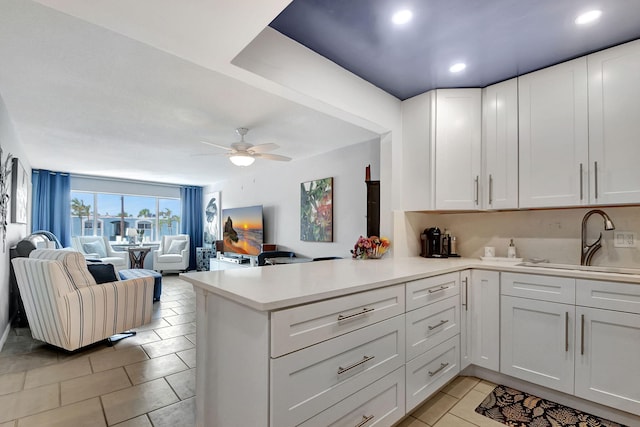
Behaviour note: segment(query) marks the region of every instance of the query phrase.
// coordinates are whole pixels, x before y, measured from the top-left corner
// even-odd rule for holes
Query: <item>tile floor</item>
[[[163,292],[160,302],[154,303],[153,322],[137,329],[137,336],[122,340],[111,347],[101,343],[71,354],[32,339],[28,329],[13,329],[0,354],[0,427],[65,426],[82,427],[87,426],[156,427],[194,426],[195,364],[195,294],[191,285],[174,275],[163,276]]]
[[[173,427],[194,427],[195,363],[195,295],[190,284],[179,279],[177,275],[163,276],[163,291],[161,301],[154,304],[153,322],[138,329],[137,335],[119,342],[110,348],[101,343],[74,353],[67,353],[32,339],[28,329],[12,329],[9,338],[0,354],[0,427],[68,426]],[[503,426],[476,413],[474,409],[493,388],[493,384],[470,377],[458,377],[398,425],[398,427]]]

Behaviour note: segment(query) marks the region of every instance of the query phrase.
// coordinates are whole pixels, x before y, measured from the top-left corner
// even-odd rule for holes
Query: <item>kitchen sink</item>
[[[517,266],[530,267],[567,270],[580,271],[593,272],[612,273],[621,274],[640,275],[640,269],[632,268],[615,267],[597,266],[578,265],[566,264],[561,264],[533,262],[524,262],[517,264]]]

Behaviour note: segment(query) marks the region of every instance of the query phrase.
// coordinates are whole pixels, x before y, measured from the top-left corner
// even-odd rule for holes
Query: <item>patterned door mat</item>
[[[493,390],[474,411],[482,415],[511,427],[627,427],[621,424],[597,417],[517,390],[500,385]]]

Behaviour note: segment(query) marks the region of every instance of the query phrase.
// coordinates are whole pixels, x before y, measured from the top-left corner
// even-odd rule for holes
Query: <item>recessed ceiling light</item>
[[[462,71],[466,68],[466,64],[464,63],[456,63],[449,68],[449,71],[453,73],[457,73]]]
[[[580,15],[576,18],[574,22],[578,25],[582,25],[590,23],[597,20],[601,16],[602,12],[601,10],[591,10]]]
[[[397,25],[402,25],[407,23],[412,20],[413,15],[412,11],[407,9],[406,9],[395,12],[392,17],[392,22]]]

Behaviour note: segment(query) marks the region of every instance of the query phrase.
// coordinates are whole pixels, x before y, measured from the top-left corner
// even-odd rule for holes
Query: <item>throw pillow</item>
[[[97,284],[99,284],[118,281],[118,277],[116,275],[114,266],[111,264],[104,264],[98,263],[96,264],[88,264],[87,266],[89,271],[94,278]]]
[[[88,242],[83,244],[82,247],[85,253],[92,254],[97,254],[99,258],[104,258],[107,256],[103,241],[95,241],[93,242]]]
[[[167,250],[166,254],[179,254],[185,249],[187,242],[186,240],[173,240],[170,245],[168,250]]]

